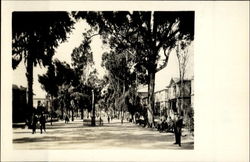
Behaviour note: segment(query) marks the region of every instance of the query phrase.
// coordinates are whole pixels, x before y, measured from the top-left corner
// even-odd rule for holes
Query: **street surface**
[[[112,120],[111,123],[107,123],[104,119],[104,125],[100,127],[98,121],[96,127],[89,126],[81,120],[78,119],[73,122],[69,122],[68,124],[65,124],[64,121],[54,122],[52,126],[48,122],[46,125],[46,133],[40,134],[40,129],[36,129],[36,134],[32,134],[32,129],[23,128],[13,128],[13,143],[14,149],[193,149],[194,145],[194,141],[192,135],[187,135],[182,138],[182,147],[173,144],[175,141],[173,133],[161,133],[155,129],[149,128],[144,128],[138,125],[125,121],[122,125],[120,120]]]

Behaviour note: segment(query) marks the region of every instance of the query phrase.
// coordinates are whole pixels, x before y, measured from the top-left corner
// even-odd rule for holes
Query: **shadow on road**
[[[121,124],[120,122],[108,123],[101,126],[92,127],[90,126],[83,126],[83,123],[80,122],[76,123],[70,123],[66,124],[62,122],[54,123],[51,125],[47,125],[47,134],[40,134],[40,129],[38,134],[31,135],[31,129],[27,136],[28,131],[27,130],[20,132],[13,131],[18,137],[20,133],[24,133],[22,137],[14,138],[13,141],[14,144],[25,144],[37,145],[37,147],[41,149],[45,149],[48,145],[53,148],[66,149],[70,146],[70,148],[81,145],[83,149],[110,148],[114,148],[151,149],[193,149],[194,141],[185,141],[187,137],[182,138],[183,142],[181,148],[173,144],[174,140],[174,136],[173,133],[160,133],[156,131],[153,131],[149,128],[144,128],[140,126],[131,123],[127,123]]]

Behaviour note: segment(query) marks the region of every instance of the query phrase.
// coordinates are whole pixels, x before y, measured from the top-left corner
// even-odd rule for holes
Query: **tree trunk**
[[[184,73],[184,69],[182,69],[181,56],[180,54],[179,43],[178,43],[176,51],[177,55],[178,62],[179,66],[179,75],[180,79],[179,77],[180,81],[179,94],[179,95],[177,99],[178,99],[178,107],[177,111],[180,115],[181,111],[183,111],[183,89],[184,91],[183,87]]]
[[[157,50],[156,45],[157,44],[156,39],[157,28],[157,24],[155,21],[154,16],[155,12],[151,12],[150,21],[150,33],[149,37],[151,37],[151,47],[152,53],[149,53],[149,60],[150,66],[148,70],[149,79],[148,86],[148,109],[147,107],[148,125],[150,127],[154,127],[154,96],[155,80],[155,76],[157,65],[156,60],[157,62],[157,56],[159,51]]]
[[[83,107],[81,107],[81,118],[82,120],[84,115],[83,114]]]
[[[96,126],[95,117],[95,107],[94,103],[95,105],[94,94],[94,90],[92,90],[92,115],[91,124],[92,126]]]
[[[53,96],[51,96],[52,102],[53,103],[51,107],[51,111],[50,109],[51,113],[51,126],[52,124],[52,115],[54,104],[54,100]]]
[[[72,106],[72,121],[74,121],[74,108]]]
[[[153,71],[149,71],[149,77],[148,92],[148,107],[147,111],[148,121],[148,125],[149,127],[153,127],[154,125],[154,96],[155,80],[155,72]]]
[[[116,114],[118,121],[120,118],[120,111],[121,113],[120,108],[117,103],[119,98],[117,96],[114,100],[114,106],[116,110]]]
[[[180,94],[180,112],[179,112],[181,116],[183,114],[181,114],[183,111],[183,106],[184,102],[183,104],[184,100],[184,89],[183,82],[183,78],[181,79],[180,88],[181,88],[180,91],[181,89]]]
[[[121,122],[123,125],[124,115],[124,106],[126,105],[125,100],[125,93],[126,89],[124,88],[126,88],[125,84],[125,80],[124,79],[123,86],[123,95],[122,95],[124,98],[124,103],[125,104],[121,105]]]
[[[61,114],[63,120],[64,118],[64,105],[60,104],[61,108]]]
[[[28,53],[27,62],[27,70],[26,74],[28,85],[28,108],[30,112],[29,122],[31,123],[31,121],[33,113],[33,65],[34,61],[33,58],[30,53]]]

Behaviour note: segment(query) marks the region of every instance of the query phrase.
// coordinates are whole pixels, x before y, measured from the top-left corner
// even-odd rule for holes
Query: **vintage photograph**
[[[22,150],[63,149],[154,149],[194,150],[194,118],[195,114],[194,97],[194,78],[193,66],[195,34],[195,11],[134,11],[17,11],[12,12],[12,73],[13,77],[12,90],[12,114],[13,148]]]
[[[37,1],[29,0],[2,0],[1,5],[1,70],[1,106],[0,111],[1,161],[78,161],[133,162],[137,161],[154,162],[180,161],[191,162],[209,161],[218,162],[249,162],[249,1],[133,1],[129,0],[121,1],[95,1],[41,0]]]

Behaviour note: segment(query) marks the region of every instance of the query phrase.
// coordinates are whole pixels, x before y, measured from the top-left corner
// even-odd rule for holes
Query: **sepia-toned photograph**
[[[147,0],[131,1],[77,0],[73,1],[65,0],[21,0],[2,0],[1,5],[1,91],[0,125],[1,147],[0,161],[48,161],[129,162],[202,162],[249,162],[249,156],[249,1],[153,1]]]
[[[193,55],[195,11],[82,11],[60,12],[34,12],[22,11],[20,12],[12,12],[12,62],[13,74],[12,97],[12,111],[13,145],[14,149],[124,149],[171,149],[175,150],[182,149],[194,150],[194,110],[193,106],[194,90]]]

